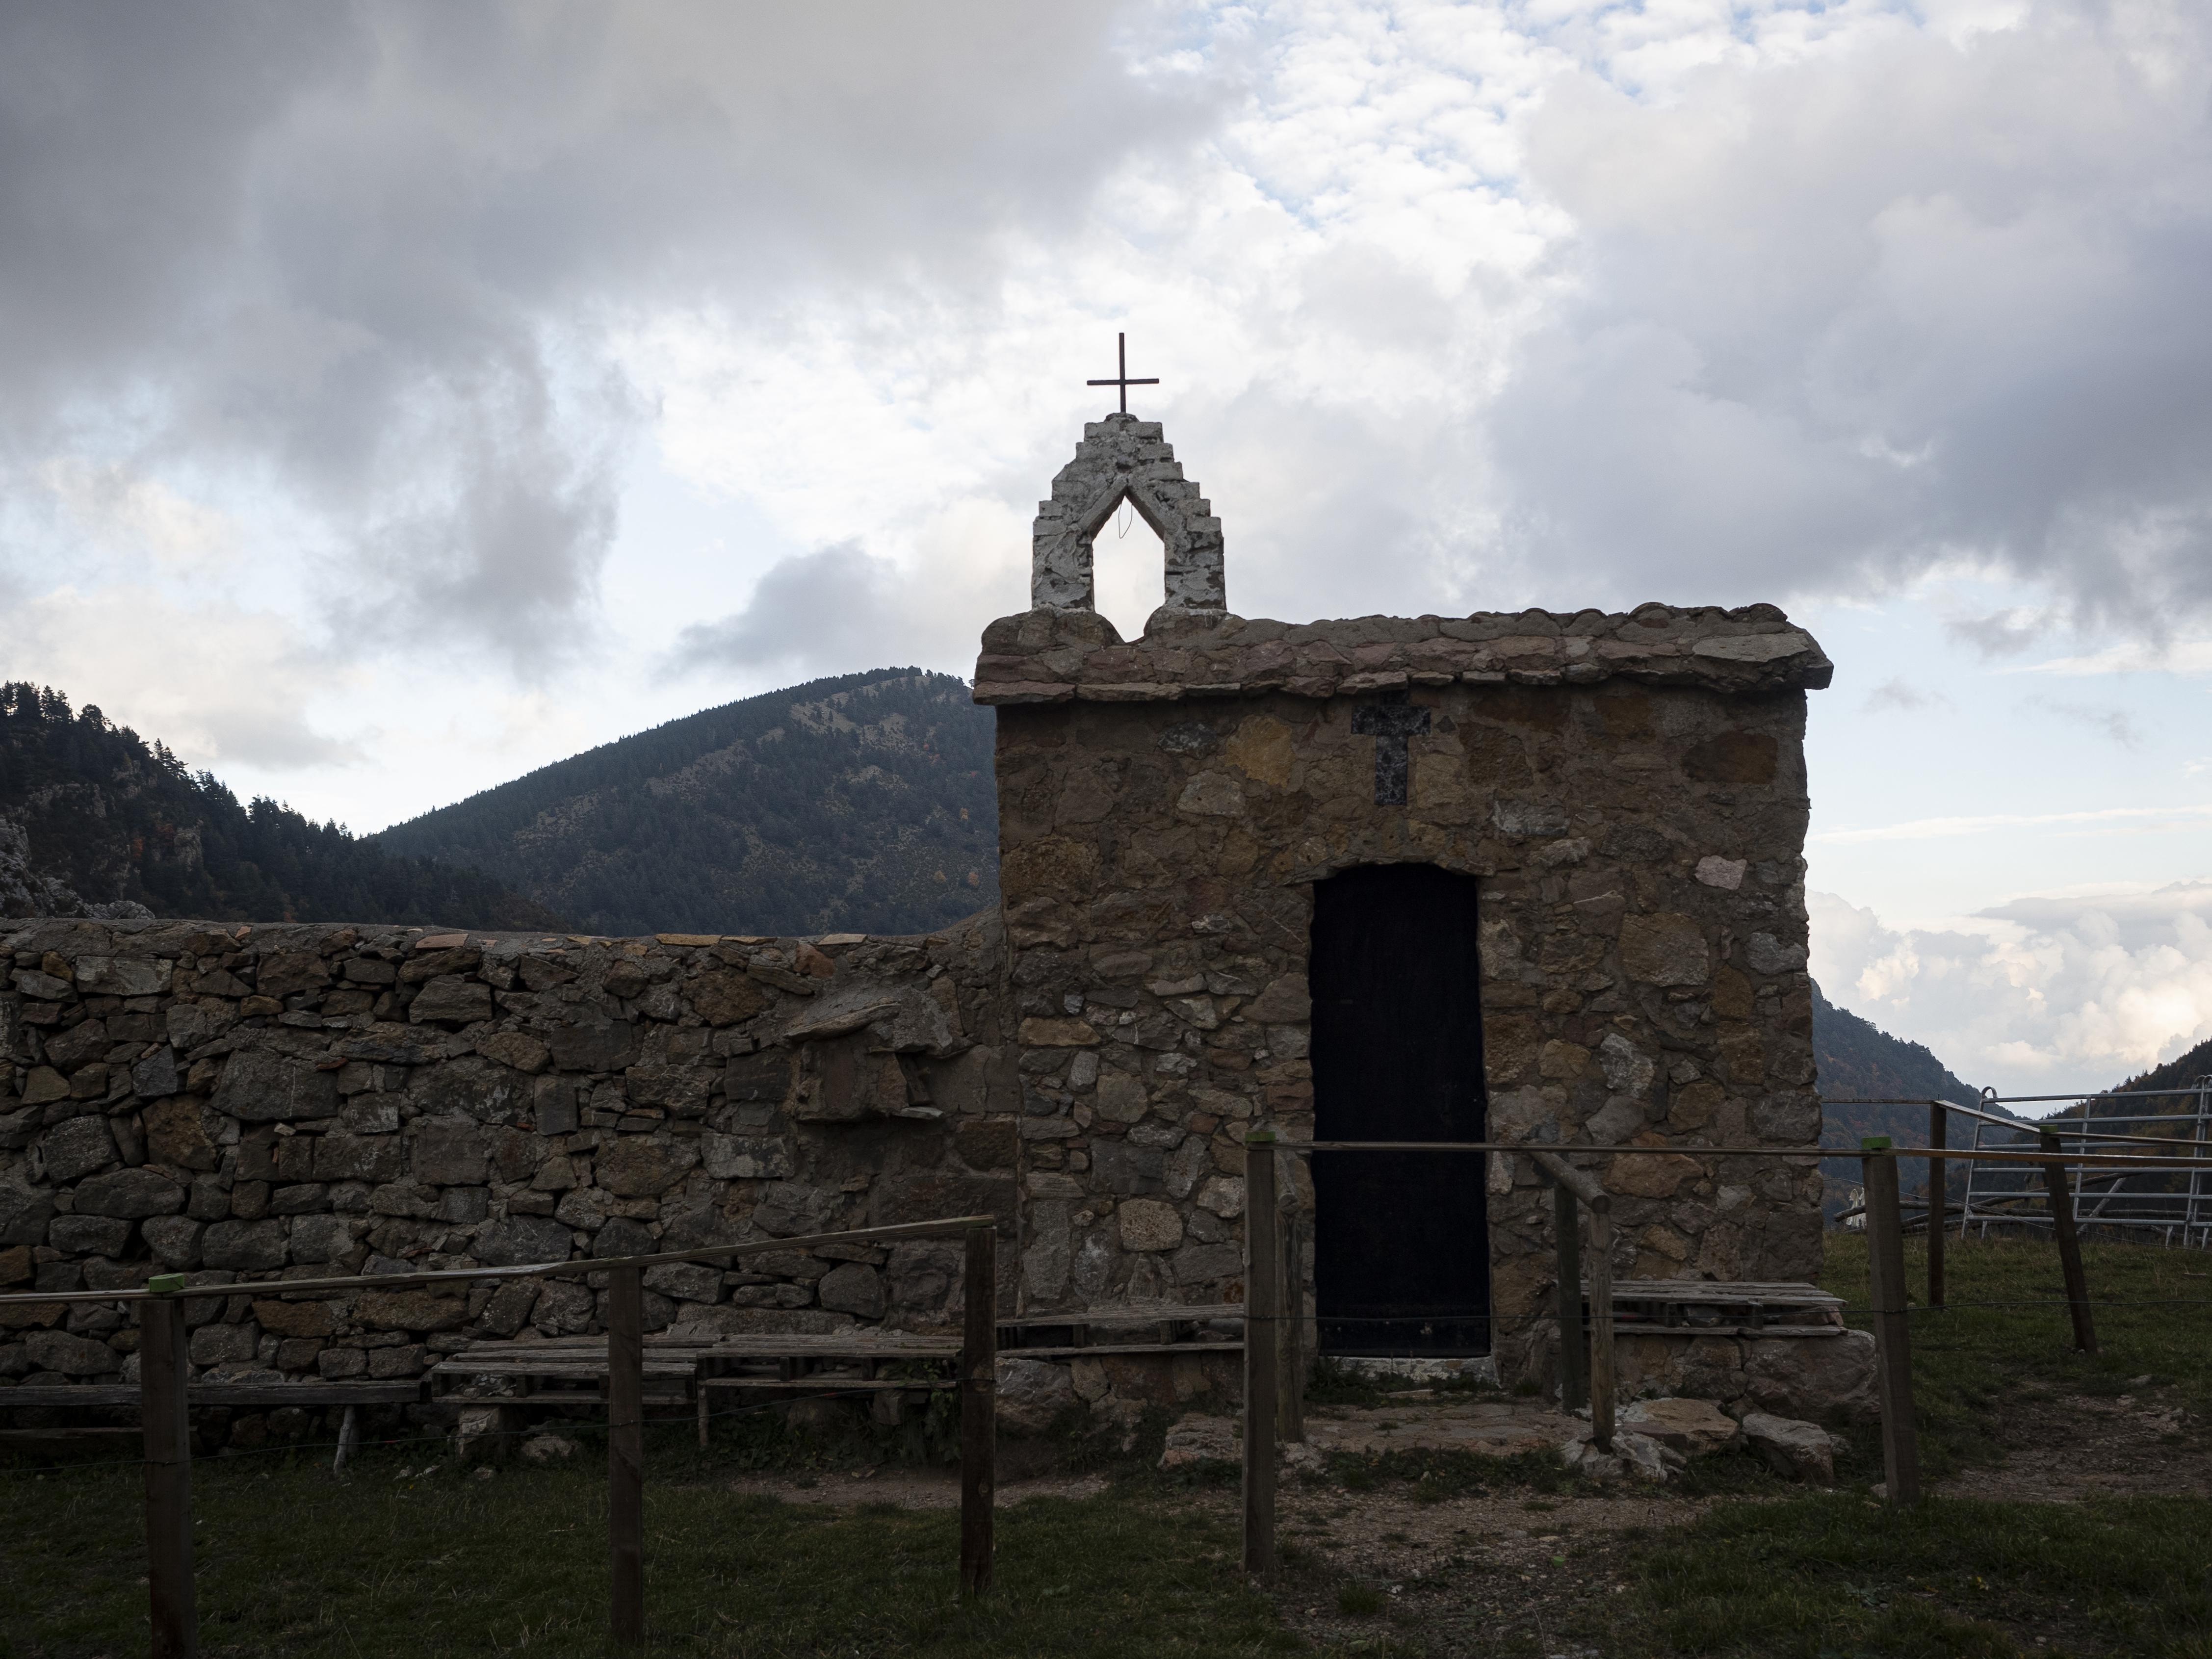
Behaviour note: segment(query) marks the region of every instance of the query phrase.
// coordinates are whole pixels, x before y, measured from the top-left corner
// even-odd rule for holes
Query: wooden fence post
[[[1869,1245],[1887,1496],[1892,1505],[1916,1505],[1920,1498],[1904,1271],[1898,1162],[1887,1137],[1869,1137],[1862,1139],[1863,1185]]]
[[[996,1310],[995,1266],[996,1231],[994,1226],[973,1228],[965,1239],[963,1293],[964,1322],[960,1367],[962,1439],[960,1589],[963,1595],[982,1595],[992,1589],[994,1544]]]
[[[348,1403],[343,1408],[332,1464],[333,1475],[340,1475],[357,1447],[358,1442],[358,1425],[357,1407]]]
[[[1243,1565],[1248,1575],[1270,1572],[1275,1565],[1275,1507],[1278,1326],[1282,1299],[1277,1280],[1281,1258],[1276,1200],[1275,1135],[1272,1130],[1256,1130],[1246,1135],[1246,1285],[1243,1442]]]
[[[1559,1382],[1561,1410],[1571,1413],[1589,1405],[1589,1352],[1585,1340],[1580,1243],[1580,1216],[1575,1194],[1564,1184],[1552,1178],[1558,1277],[1557,1308],[1559,1332]]]
[[[1279,1436],[1285,1442],[1297,1443],[1304,1441],[1304,1405],[1306,1365],[1304,1346],[1302,1247],[1304,1229],[1301,1214],[1294,1210],[1282,1218],[1282,1271],[1279,1287]]]
[[[2085,1353],[2096,1354],[2099,1351],[2089,1302],[2069,1175],[2063,1161],[2052,1161],[2043,1165],[2067,1297],[2069,1300],[2076,1349]],[[2057,1134],[2046,1131],[2039,1136],[2043,1151],[2057,1154],[2063,1149]]]
[[[1930,1157],[1928,1171],[1929,1215],[1928,1273],[1928,1305],[1932,1309],[1942,1308],[1945,1299],[1945,1215],[1947,1208],[1943,1158]],[[1947,1147],[1948,1112],[1942,1102],[1930,1102],[1929,1147],[1939,1150]]]
[[[1609,1197],[1601,1194],[1588,1204],[1591,1231],[1589,1264],[1590,1336],[1590,1387],[1593,1443],[1602,1451],[1610,1453],[1613,1447],[1616,1392],[1613,1277],[1613,1224]]]
[[[634,1266],[609,1269],[608,1338],[609,1494],[611,1555],[611,1633],[616,1645],[641,1645],[645,1637],[642,1556],[642,1309],[641,1270]]]
[[[198,1651],[193,1553],[187,1379],[187,1338],[183,1303],[173,1292],[182,1286],[181,1277],[164,1275],[149,1281],[149,1289],[170,1281],[170,1294],[156,1293],[140,1304],[140,1376],[150,1610],[150,1651],[155,1659],[193,1659]]]

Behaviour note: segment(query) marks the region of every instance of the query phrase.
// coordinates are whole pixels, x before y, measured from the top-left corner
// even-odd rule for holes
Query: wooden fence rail
[[[996,1218],[971,1216],[629,1257],[398,1275],[367,1275],[195,1287],[176,1274],[155,1276],[144,1290],[0,1296],[0,1304],[96,1301],[141,1303],[139,1405],[143,1434],[151,1637],[153,1659],[197,1659],[198,1635],[190,1488],[189,1370],[184,1302],[202,1297],[404,1286],[605,1273],[608,1276],[608,1376],[609,1528],[611,1559],[611,1634],[617,1647],[635,1648],[645,1641],[643,1522],[643,1396],[642,1270],[645,1267],[841,1243],[954,1236],[964,1237],[960,1589],[967,1595],[984,1594],[991,1587],[995,1477]]]

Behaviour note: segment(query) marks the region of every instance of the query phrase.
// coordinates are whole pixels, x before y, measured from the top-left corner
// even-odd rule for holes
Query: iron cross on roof
[[[1131,379],[1126,373],[1126,333],[1117,333],[1117,377],[1111,379],[1094,379],[1085,381],[1089,386],[1112,386],[1120,388],[1120,414],[1127,415],[1127,388],[1133,385],[1159,385],[1158,377]]]
[[[1409,737],[1430,732],[1431,709],[1408,705],[1408,694],[1401,690],[1382,692],[1378,703],[1360,708],[1353,713],[1352,728],[1355,734],[1374,736],[1376,740],[1374,765],[1374,797],[1376,805],[1406,805],[1408,798]]]

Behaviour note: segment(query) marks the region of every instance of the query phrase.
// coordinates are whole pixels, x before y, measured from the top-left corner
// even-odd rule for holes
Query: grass
[[[1298,1646],[1237,1575],[1235,1534],[1196,1510],[1139,1499],[1036,1500],[1000,1509],[995,1595],[965,1607],[957,1598],[957,1516],[880,1504],[833,1510],[732,1492],[726,1480],[674,1480],[659,1466],[647,1478],[647,1605],[652,1652],[783,1659],[815,1656],[1121,1655],[1139,1629],[1148,1653],[1261,1655]],[[328,1656],[333,1659],[505,1654],[597,1656],[605,1650],[608,1585],[605,1469],[586,1457],[572,1468],[512,1468],[483,1482],[445,1469],[421,1479],[397,1480],[400,1457],[366,1458],[343,1484],[318,1467],[229,1458],[197,1464],[193,1486],[203,1652],[209,1656]],[[144,1650],[146,1620],[140,1482],[135,1468],[6,1479],[12,1514],[1,1563],[0,1655],[8,1659],[88,1659]]]
[[[1371,1585],[1358,1583],[1346,1583],[1340,1587],[1337,1596],[1337,1608],[1340,1613],[1352,1616],[1371,1616],[1382,1612],[1386,1601],[1382,1592]]]
[[[2212,1563],[2201,1543],[2209,1506],[2198,1500],[2145,1498],[2077,1504],[2030,1504],[1931,1498],[1913,1512],[1895,1512],[1858,1494],[1838,1493],[1761,1504],[1722,1504],[1656,1547],[1643,1561],[1644,1591],[1666,1653],[1819,1659],[1829,1655],[1967,1656],[1991,1659],[2027,1650],[2041,1634],[2055,1651],[2113,1651],[2173,1659],[2200,1659],[2212,1650]]]
[[[1926,1241],[1908,1240],[1905,1249],[1915,1396],[1923,1468],[1931,1479],[1997,1460],[1997,1419],[2022,1403],[2071,1395],[2112,1396],[2129,1392],[2146,1376],[2196,1416],[2212,1413],[2212,1259],[2206,1253],[2112,1243],[2084,1245],[2084,1270],[2094,1304],[2130,1304],[2092,1309],[2101,1352],[2089,1356],[2075,1351],[2056,1248],[2047,1240],[1952,1240],[1946,1251],[1946,1308],[1932,1310],[1926,1304]],[[1869,1326],[1866,1244],[1863,1234],[1828,1233],[1822,1286],[1846,1299],[1850,1323]]]
[[[1862,1431],[1855,1454],[1838,1462],[1843,1491],[1720,1504],[1642,1551],[1637,1604],[1616,1647],[1620,1652],[1819,1659],[1832,1655],[1991,1656],[2028,1653],[2110,1652],[2191,1659],[2212,1656],[2212,1560],[2201,1542],[2212,1526],[2212,1503],[2171,1496],[2042,1504],[1930,1498],[1917,1511],[1896,1512],[1866,1495],[1881,1468],[1874,1435]],[[2100,1353],[2075,1351],[2055,1249],[2047,1240],[1953,1241],[1947,1251],[1947,1308],[1927,1308],[1925,1240],[1907,1243],[1913,1378],[1923,1471],[1930,1480],[2001,1460],[2001,1419],[2033,1402],[2061,1413],[2066,1396],[2112,1396],[2150,1386],[2197,1415],[2212,1407],[2212,1267],[2203,1254],[2109,1243],[2083,1249],[2093,1301],[2133,1304],[2094,1309]],[[1822,1285],[1846,1298],[1852,1323],[1865,1325],[1868,1293],[1864,1236],[1830,1233]],[[1729,1459],[1693,1463],[1693,1491],[1725,1492]]]
[[[1333,1650],[1399,1655],[1597,1653],[1612,1659],[1883,1656],[1936,1659],[2075,1652],[2212,1659],[2212,1503],[2165,1496],[2045,1505],[1938,1498],[1902,1515],[1867,1496],[1880,1462],[1864,1433],[1834,1493],[1806,1494],[1742,1457],[1698,1460],[1679,1491],[1714,1499],[1692,1523],[1655,1534],[1577,1527],[1545,1569],[1565,1612],[1548,1636],[1504,1628],[1541,1584],[1502,1580],[1472,1560],[1388,1601],[1371,1584],[1336,1581],[1315,1540],[1285,1538],[1285,1586],[1312,1585],[1347,1625]],[[878,1504],[820,1508],[734,1492],[732,1474],[762,1468],[863,1493],[850,1469],[890,1457],[933,1463],[945,1453],[931,1425],[812,1447],[747,1418],[704,1455],[656,1431],[647,1478],[647,1602],[653,1652],[764,1659],[840,1656],[1255,1655],[1303,1648],[1269,1598],[1240,1582],[1233,1512],[1201,1480],[1125,1474],[1104,1497],[1001,1505],[996,1594],[978,1606],[956,1599],[956,1516]],[[296,1654],[312,1659],[604,1653],[607,1589],[604,1465],[589,1441],[572,1467],[512,1468],[482,1483],[452,1470],[398,1480],[429,1448],[370,1452],[341,1485],[314,1460],[273,1455],[204,1460],[194,1470],[203,1650],[212,1659]],[[2101,1355],[2074,1353],[2054,1252],[2047,1242],[1972,1243],[1949,1251],[1950,1310],[1913,1316],[1915,1383],[1929,1477],[1995,1460],[2003,1417],[2031,1401],[2058,1421],[2065,1398],[2152,1386],[2198,1413],[2211,1410],[2212,1264],[2200,1253],[2093,1244],[2086,1265],[2097,1309]],[[115,1659],[145,1648],[141,1488],[135,1466],[0,1475],[12,1515],[0,1542],[0,1659]],[[1563,1500],[1600,1493],[1543,1455],[1504,1459],[1411,1449],[1330,1459],[1327,1479],[1354,1492],[1394,1485],[1417,1506],[1499,1499],[1535,1526]],[[1863,1239],[1831,1234],[1826,1282],[1864,1316]],[[1401,1389],[1342,1378],[1343,1403],[1385,1404]],[[1924,1245],[1912,1245],[1908,1273],[1924,1286]],[[1140,1455],[1156,1456],[1158,1424],[1148,1424]]]

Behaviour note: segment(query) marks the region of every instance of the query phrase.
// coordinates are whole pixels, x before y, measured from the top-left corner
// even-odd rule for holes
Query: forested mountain
[[[1938,1099],[1978,1107],[1981,1091],[1959,1079],[1926,1047],[1892,1036],[1861,1017],[1829,1002],[1815,982],[1812,988],[1814,1036],[1818,1086],[1824,1101]],[[1926,1146],[1930,1132],[1930,1110],[1925,1104],[1868,1106],[1829,1103],[1823,1106],[1823,1145],[1854,1148],[1863,1136],[1887,1135],[1899,1146]],[[1822,1160],[1828,1193],[1823,1206],[1832,1217],[1844,1206],[1842,1188],[1858,1180],[1861,1168],[1856,1158]],[[1906,1160],[1899,1173],[1907,1190],[1925,1189],[1926,1160]],[[1966,1144],[1972,1133],[1972,1121],[1954,1114],[1946,1119],[1949,1145]],[[1964,1168],[1954,1164],[1947,1168],[1947,1185],[1963,1192]]]
[[[243,804],[207,771],[193,775],[162,744],[109,723],[95,706],[74,712],[64,693],[16,682],[0,685],[0,916],[145,914],[230,921],[325,921],[524,928],[558,926],[554,914],[475,872],[398,855],[330,822],[319,825],[270,799]]]
[[[2114,1092],[2118,1095],[2144,1094],[2190,1089],[2201,1078],[2212,1073],[2212,1039],[2195,1046],[2173,1060],[2119,1084]],[[2163,1098],[2132,1100],[2105,1097],[2092,1103],[2094,1115],[2130,1115],[2195,1110],[2193,1098],[2173,1093]]]
[[[589,750],[382,832],[376,839],[392,850],[484,870],[595,933],[618,935],[663,931],[784,933],[927,932],[975,912],[998,894],[993,713],[971,702],[968,685],[956,678],[904,667],[826,678],[707,710]]]
[[[1925,1046],[1893,1037],[1859,1016],[1829,1002],[1816,983],[1813,986],[1813,1029],[1820,1091],[1824,1097],[1867,1099],[1936,1097],[1966,1105],[1976,1105],[1981,1091],[1959,1079]],[[1923,1143],[1929,1129],[1926,1108],[1832,1108],[1829,1117],[1832,1141],[1848,1133],[1853,1144],[1860,1135],[1887,1134],[1916,1145]]]

